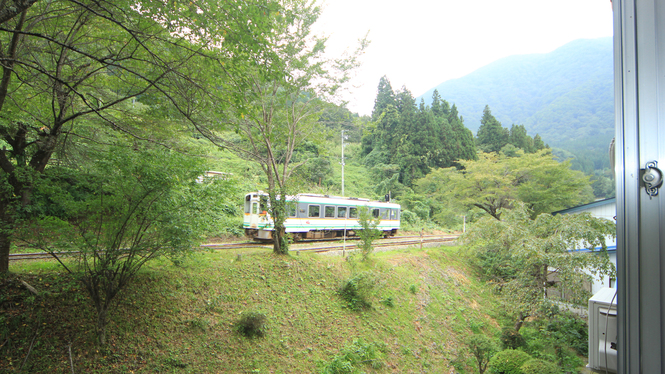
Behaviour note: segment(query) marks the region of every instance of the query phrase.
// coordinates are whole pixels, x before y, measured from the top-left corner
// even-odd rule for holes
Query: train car
[[[400,205],[388,202],[372,201],[368,199],[348,197],[341,197],[313,194],[300,194],[287,197],[289,214],[285,222],[286,232],[291,234],[294,240],[331,238],[356,235],[356,231],[361,228],[358,222],[359,213],[360,209],[368,209],[372,216],[380,219],[380,223],[377,229],[383,231],[385,237],[394,236],[400,227]],[[243,226],[247,236],[255,240],[272,240],[273,222],[268,212],[268,195],[261,191],[246,194],[244,201],[244,219]]]

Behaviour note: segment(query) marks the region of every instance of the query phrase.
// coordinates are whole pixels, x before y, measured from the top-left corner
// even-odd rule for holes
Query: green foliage
[[[352,70],[360,65],[358,59],[369,42],[365,39],[361,40],[358,49],[352,54],[336,60],[325,55],[325,38],[314,35],[312,27],[322,11],[317,4],[300,0],[285,2],[269,32],[266,36],[274,48],[270,49],[279,61],[265,64],[263,58],[256,58],[257,64],[249,66],[235,79],[221,81],[221,92],[234,92],[234,107],[211,120],[209,116],[205,116],[199,129],[210,141],[260,165],[267,179],[266,189],[270,200],[270,214],[274,227],[273,233],[274,252],[280,254],[289,253],[284,223],[287,215],[286,205],[278,197],[293,195],[296,183],[291,178],[294,173],[305,161],[297,158],[319,153],[312,139],[317,130],[325,125],[318,120],[322,111],[331,106],[325,101],[334,101],[336,94],[348,81]],[[321,174],[310,176],[317,182],[330,174],[329,161],[323,158],[311,161],[308,172],[315,170]],[[229,129],[241,139],[229,135]],[[214,108],[215,102],[207,102]]]
[[[386,77],[381,77],[372,118],[373,122],[364,135],[362,141],[366,165],[373,167],[380,165],[397,165],[398,178],[393,180],[393,174],[380,178],[379,187],[382,191],[412,186],[414,181],[429,173],[432,167],[450,167],[459,159],[475,159],[475,147],[472,134],[464,125],[453,105],[453,109],[435,93],[432,108],[421,105],[417,107],[414,99],[410,92],[405,88],[395,93]]]
[[[501,344],[503,349],[517,349],[521,348],[525,346],[526,342],[522,335],[515,328],[506,326],[502,330],[500,337]]]
[[[415,295],[417,293],[418,289],[416,285],[415,284],[411,284],[409,287],[409,292]]]
[[[322,374],[358,374],[362,373],[361,368],[364,366],[377,370],[383,368],[385,364],[383,363],[384,355],[386,348],[385,344],[381,343],[366,343],[361,340],[354,340],[351,345],[345,347],[341,350],[340,354],[335,356],[331,361],[323,365],[319,372]]]
[[[382,304],[386,306],[391,308],[395,306],[395,304],[394,300],[392,296],[388,296],[380,301]]]
[[[356,231],[359,238],[359,244],[363,261],[367,260],[373,251],[373,242],[379,238],[384,234],[376,228],[380,225],[380,218],[372,216],[369,209],[360,208],[359,213],[358,222],[362,229]]]
[[[97,312],[97,332],[100,344],[105,345],[107,315],[118,293],[123,290],[145,263],[159,256],[167,256],[175,261],[191,253],[191,249],[199,244],[210,229],[210,224],[224,213],[215,202],[229,191],[229,186],[222,180],[197,183],[196,179],[205,169],[202,161],[162,148],[144,147],[139,151],[120,146],[87,151],[94,163],[86,164],[82,171],[66,170],[64,174],[71,183],[68,187],[63,184],[39,184],[37,191],[55,206],[59,216],[44,216],[24,227],[20,237],[48,253],[71,252],[79,260],[73,263],[59,262],[66,270],[78,277],[85,287]]]
[[[509,349],[496,353],[490,360],[488,366],[491,374],[524,374],[521,369],[522,365],[532,358],[531,356],[523,351]]]
[[[360,311],[371,307],[371,299],[377,283],[375,275],[370,272],[362,272],[355,275],[343,283],[339,289],[338,294],[346,303],[347,308],[354,311]]]
[[[240,317],[236,322],[234,326],[235,330],[240,334],[248,338],[252,338],[263,337],[267,331],[267,317],[263,313],[256,311],[247,311],[242,313]]]
[[[484,373],[491,358],[495,354],[497,350],[495,344],[490,338],[485,335],[477,334],[473,335],[467,339],[466,344],[476,360],[480,374]]]
[[[514,209],[505,211],[500,221],[490,217],[485,217],[472,226],[464,238],[473,249],[484,256],[496,254],[495,262],[501,265],[493,267],[499,271],[490,275],[495,282],[497,291],[504,295],[506,311],[513,315],[517,323],[516,330],[527,316],[542,314],[543,307],[549,304],[551,299],[546,297],[548,290],[560,287],[566,290],[567,301],[575,303],[585,303],[589,296],[583,287],[583,282],[589,279],[589,275],[579,269],[584,269],[596,276],[605,275],[613,276],[615,269],[608,256],[606,249],[606,238],[614,236],[615,226],[611,221],[593,217],[587,213],[560,215],[539,214],[534,220],[523,204],[517,204]],[[555,268],[561,282],[556,284],[549,283],[547,277],[550,268]],[[570,250],[586,248],[594,253],[575,253]]]
[[[20,219],[37,214],[63,214],[58,212],[32,208],[31,195],[39,175],[49,169],[53,157],[75,169],[88,160],[86,147],[114,143],[105,136],[117,132],[183,152],[189,135],[202,124],[227,109],[242,92],[221,89],[225,80],[235,80],[253,62],[279,67],[279,59],[269,38],[276,22],[284,12],[281,4],[262,0],[250,0],[240,7],[231,3],[200,1],[194,5],[181,2],[124,1],[34,2],[29,11],[5,23],[0,35],[0,53],[12,61],[2,67],[5,77],[0,84],[0,142],[7,151],[0,154],[2,168],[0,196],[0,241],[7,244],[0,246],[0,273],[8,270],[7,256],[11,245],[11,233]],[[17,202],[22,208],[21,217],[15,216]]]
[[[574,371],[584,364],[578,355],[586,356],[588,352],[588,327],[583,319],[569,312],[561,312],[557,310],[552,310],[543,317],[530,322],[524,330],[524,337],[526,341],[525,350],[535,357],[549,361],[556,362],[565,371]]]
[[[481,125],[478,130],[476,140],[478,148],[486,153],[493,152],[498,152],[509,142],[509,130],[502,127],[501,123],[492,115],[488,105],[486,105],[483,112],[483,116],[481,120]]]
[[[532,210],[534,217],[541,213],[548,213],[591,201],[592,194],[588,179],[581,172],[571,170],[568,162],[559,163],[553,159],[550,150],[542,150],[531,155],[518,150],[516,157],[509,157],[504,154],[488,153],[480,153],[478,161],[459,161],[463,169],[450,168],[436,170],[417,182],[416,191],[433,200],[437,200],[468,209],[476,206],[495,218],[500,219],[500,209],[511,208],[516,200],[523,202]]]
[[[521,368],[522,374],[556,374],[561,373],[557,365],[550,362],[539,359],[530,359],[523,364]]]

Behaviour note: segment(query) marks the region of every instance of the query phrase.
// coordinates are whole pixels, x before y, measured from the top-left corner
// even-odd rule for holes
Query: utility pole
[[[342,169],[341,177],[342,197],[346,196],[345,195],[344,188],[345,185],[344,180],[344,168],[345,164],[344,153],[344,141],[345,137],[343,128],[341,131],[341,165]]]

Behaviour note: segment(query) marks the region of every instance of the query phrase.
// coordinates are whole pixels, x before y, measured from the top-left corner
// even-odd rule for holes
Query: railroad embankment
[[[363,372],[430,373],[474,372],[475,362],[463,342],[472,333],[497,334],[499,313],[490,291],[475,277],[458,246],[376,252],[369,261],[305,253],[291,256],[276,256],[266,249],[199,252],[176,266],[166,260],[158,260],[148,265],[120,296],[110,315],[107,346],[102,348],[95,344],[94,307],[81,285],[52,262],[37,261],[13,263],[11,276],[0,280],[0,372],[59,373],[142,373],[165,372],[192,373],[304,373],[330,371],[348,364]],[[237,331],[236,324],[242,314],[253,311],[266,317],[263,337],[246,338]],[[358,292],[348,298],[349,280]],[[37,293],[30,292],[21,281],[34,287]],[[353,362],[353,351],[363,356]],[[339,291],[345,284],[347,299]]]

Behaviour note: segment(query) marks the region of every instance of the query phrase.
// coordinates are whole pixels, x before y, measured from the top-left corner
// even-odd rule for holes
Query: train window
[[[296,207],[295,205],[291,203],[287,203],[287,216],[290,217],[295,217],[296,215]]]
[[[333,206],[325,206],[324,213],[324,217],[329,218],[334,218],[335,216],[335,207]]]
[[[381,209],[381,219],[385,219],[384,220],[389,218],[389,209]]]
[[[372,213],[371,211],[373,217],[375,218],[379,218],[379,211],[381,211],[377,208],[372,209]]]
[[[338,207],[337,210],[337,218],[346,218],[347,207]]]
[[[350,207],[349,210],[349,218],[358,218],[358,212],[356,207]]]
[[[259,204],[257,202],[253,202],[252,205],[252,213],[254,214],[258,214],[259,212]]]
[[[390,218],[391,220],[395,220],[396,218],[396,211],[394,209],[390,209]]]
[[[309,208],[308,217],[316,218],[320,217],[320,205],[309,205]]]

